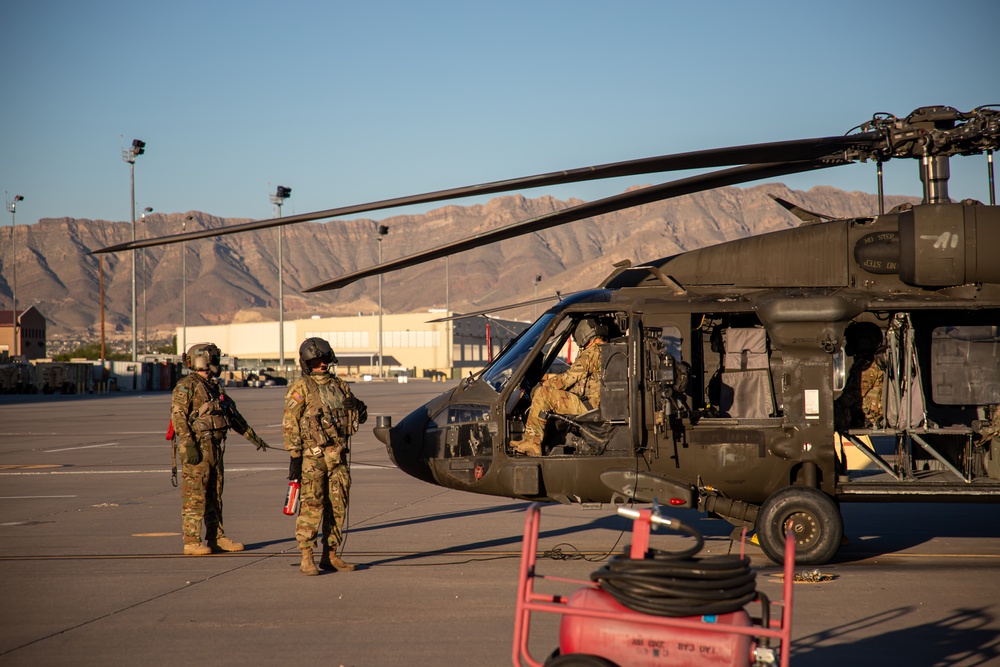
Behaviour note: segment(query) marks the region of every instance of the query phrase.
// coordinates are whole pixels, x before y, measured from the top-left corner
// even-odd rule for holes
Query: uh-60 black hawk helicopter
[[[633,266],[623,261],[598,287],[566,296],[511,342],[484,370],[390,426],[374,428],[399,469],[430,483],[471,492],[533,500],[597,503],[633,500],[696,508],[755,530],[765,555],[780,563],[786,531],[796,533],[798,562],[817,564],[830,560],[842,542],[840,501],[1000,502],[1000,209],[995,204],[992,155],[1000,140],[1000,112],[991,105],[965,113],[943,106],[919,108],[904,119],[882,113],[844,136],[759,144],[656,157],[495,182],[112,247],[101,252],[179,241],[403,205],[595,179],[706,167],[730,168],[629,192],[527,220],[316,285],[307,293],[338,288],[357,280],[569,222],[706,189],[867,160],[878,163],[879,213],[867,217],[832,219],[780,202],[803,219],[801,226],[711,246]],[[531,392],[552,366],[571,335],[581,326],[598,327],[603,335],[600,407],[580,415],[549,415],[542,456],[519,456],[509,444],[523,436]],[[949,157],[986,153],[991,204],[949,200]],[[918,159],[924,201],[882,211],[882,162],[896,158]],[[853,445],[875,465],[871,470],[851,471],[842,444]],[[870,445],[874,436],[895,442],[892,457]]]

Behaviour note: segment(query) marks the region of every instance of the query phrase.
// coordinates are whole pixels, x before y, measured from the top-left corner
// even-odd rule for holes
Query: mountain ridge
[[[796,226],[800,221],[769,198],[769,193],[834,217],[870,216],[877,210],[877,195],[818,186],[806,191],[792,191],[782,184],[770,183],[745,188],[727,187],[636,207],[482,247],[450,257],[448,297],[443,259],[383,276],[383,313],[406,312],[445,307],[446,297],[453,311],[462,312],[531,299],[536,293],[542,295],[573,291],[595,285],[611,272],[613,263],[627,259],[636,264],[728,240]],[[381,243],[385,261],[584,202],[573,199],[562,201],[547,195],[531,198],[516,194],[466,206],[450,204],[416,215],[301,223],[281,227],[285,319],[374,313],[378,307],[377,278],[370,278],[337,291],[303,295],[300,290],[340,275],[378,263],[377,227],[384,224],[390,230]],[[137,251],[137,325],[154,330],[180,327],[182,316],[181,250],[187,246],[187,325],[278,319],[278,229],[267,229]],[[108,331],[130,329],[131,262],[128,251],[100,256],[87,254],[92,250],[131,240],[131,223],[63,217],[16,227],[18,306],[35,305],[48,320],[50,335],[91,334],[99,331],[101,268],[105,287],[105,315]],[[188,230],[216,228],[248,221],[194,212],[147,215],[138,231],[140,238],[179,233],[186,222]],[[9,248],[0,253],[0,295],[6,308],[11,303],[12,269]],[[911,197],[886,197],[886,207],[918,201]],[[534,314],[530,307],[521,317]]]

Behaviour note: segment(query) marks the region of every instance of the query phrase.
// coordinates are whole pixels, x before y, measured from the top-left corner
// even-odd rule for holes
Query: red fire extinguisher
[[[289,484],[284,505],[283,512],[286,515],[296,515],[298,511],[301,485],[298,480],[291,480]]]

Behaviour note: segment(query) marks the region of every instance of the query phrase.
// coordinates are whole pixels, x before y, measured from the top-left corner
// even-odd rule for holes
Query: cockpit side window
[[[536,337],[533,357],[524,360],[517,390],[510,397],[506,405],[509,440],[519,442],[520,451],[540,452],[544,455],[597,455],[605,453],[618,430],[622,430],[624,450],[628,446],[627,428],[618,428],[628,420],[628,345],[624,327],[628,322],[627,313],[591,312],[564,313],[544,341]],[[607,408],[613,413],[610,417],[601,413],[606,391],[610,393]]]

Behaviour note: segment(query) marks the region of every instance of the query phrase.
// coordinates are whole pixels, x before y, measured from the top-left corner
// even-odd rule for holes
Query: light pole
[[[148,354],[150,350],[148,344],[148,315],[146,295],[146,285],[147,281],[146,268],[146,251],[144,247],[142,250],[142,272],[143,276],[142,281],[143,317],[144,323],[143,346],[144,353]],[[153,207],[146,207],[141,215],[141,221],[145,223],[146,214],[153,211]]]
[[[19,347],[19,320],[17,312],[17,278],[16,267],[17,269],[15,238],[15,231],[16,223],[15,218],[17,202],[23,201],[24,197],[20,195],[16,195],[13,199],[6,202],[6,206],[12,217],[11,236],[12,262],[13,273],[12,292],[12,298],[13,304],[12,308],[13,320],[14,348],[14,357],[18,356],[20,352]]]
[[[448,377],[451,378],[452,372],[452,345],[450,333],[451,329],[450,298],[450,255],[446,257],[446,275],[445,280],[446,302],[446,315],[449,319],[446,323],[445,329],[446,339],[445,343],[446,347],[446,366],[448,370]]]
[[[379,309],[378,330],[378,377],[383,378],[383,329],[382,288],[382,274],[378,275],[378,305]],[[378,251],[378,264],[382,264],[382,238],[389,233],[389,228],[384,225],[378,225],[377,233]]]
[[[284,349],[283,302],[283,252],[282,245],[283,231],[280,225],[278,227],[278,303],[279,325],[278,348],[279,346],[279,364],[283,374],[285,370]],[[276,194],[270,196],[271,203],[277,207],[277,218],[281,219],[281,208],[285,199],[291,197],[291,188],[283,186],[277,186]]]
[[[131,202],[130,211],[132,227],[132,242],[136,241],[135,191],[134,182],[134,166],[136,157],[144,153],[145,142],[134,138],[131,148],[122,150],[122,159],[130,165],[130,180]],[[132,291],[131,296],[132,349],[132,361],[137,362],[137,337],[136,316],[137,304],[136,281],[136,256],[134,247],[131,252],[132,261],[131,280]]]
[[[186,246],[186,240],[182,245],[182,339],[181,354],[186,354],[187,350],[186,341]],[[188,216],[182,223],[182,233],[186,232],[186,224],[188,220],[193,220],[193,216]]]
[[[537,302],[537,291],[538,285],[542,278],[542,275],[536,275],[534,282],[534,298]],[[533,319],[537,320],[537,303],[535,303],[533,307],[533,311],[534,315]]]

